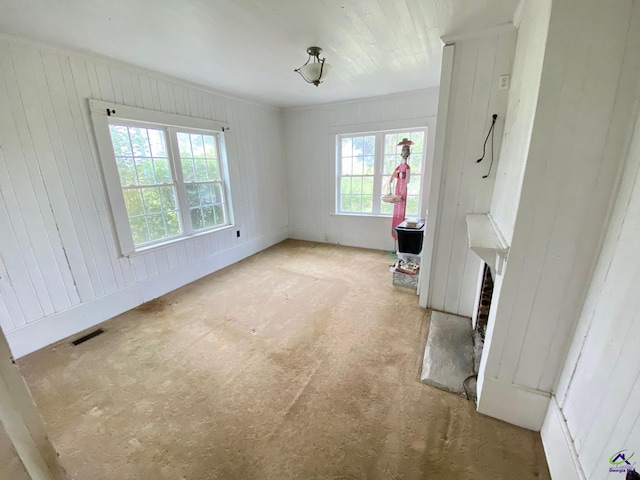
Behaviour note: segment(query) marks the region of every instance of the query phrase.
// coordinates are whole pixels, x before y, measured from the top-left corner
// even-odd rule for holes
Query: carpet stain
[[[161,313],[165,311],[168,305],[166,301],[161,298],[156,299],[152,300],[141,305],[134,310],[140,313],[157,314]]]

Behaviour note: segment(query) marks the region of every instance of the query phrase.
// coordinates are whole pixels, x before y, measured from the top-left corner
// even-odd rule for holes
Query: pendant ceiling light
[[[309,56],[307,62],[300,67],[294,70],[295,72],[299,73],[306,82],[317,86],[325,80],[331,69],[331,64],[325,63],[325,59],[319,57],[322,52],[321,47],[313,46],[306,49]]]

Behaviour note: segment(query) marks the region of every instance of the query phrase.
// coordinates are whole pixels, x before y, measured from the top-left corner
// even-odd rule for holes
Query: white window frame
[[[433,122],[428,118],[423,119],[416,119],[416,123],[409,125],[392,122],[374,125],[353,125],[349,127],[335,127],[330,130],[333,156],[332,186],[333,192],[333,198],[331,214],[341,216],[353,216],[390,218],[393,213],[382,213],[380,209],[384,160],[384,135],[388,133],[394,133],[402,131],[425,131],[422,164],[422,170],[420,174],[420,193],[418,202],[419,206],[417,217],[424,218],[426,214],[425,201],[429,194],[428,183],[431,173],[431,162],[433,143]],[[340,208],[341,150],[341,138],[346,137],[369,136],[376,135],[375,140],[373,202],[373,213],[361,212],[343,212]]]
[[[235,227],[231,190],[230,186],[225,133],[229,128],[227,123],[161,112],[90,99],[89,104],[100,159],[116,234],[122,256],[127,256],[190,238],[197,235],[208,234]],[[227,220],[225,224],[202,230],[194,231],[190,222],[180,221],[183,230],[181,234],[165,238],[136,247],[134,243],[126,207],[109,127],[112,123],[151,128],[161,128],[170,136],[177,132],[198,134],[215,133],[218,141],[220,174],[222,178]],[[189,211],[187,194],[181,168],[176,168],[175,161],[169,161],[170,167],[176,189],[176,198],[180,215],[184,219]],[[167,147],[173,159],[180,159],[178,146],[167,138]]]

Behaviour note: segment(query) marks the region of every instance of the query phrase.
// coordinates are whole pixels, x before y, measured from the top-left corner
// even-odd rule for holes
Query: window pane
[[[226,223],[227,223],[225,212],[225,209],[223,205],[215,205],[214,208],[215,217],[215,221],[217,225],[222,225]]]
[[[362,193],[368,195],[373,195],[373,185],[374,181],[373,177],[364,177],[362,181]]]
[[[150,155],[156,158],[161,157],[167,158],[166,143],[164,133],[162,130],[148,129],[148,133],[151,153]]]
[[[190,158],[186,159],[182,159],[181,162],[182,164],[183,178],[185,182],[191,182],[195,181],[195,174],[193,160]]]
[[[365,156],[373,156],[375,153],[375,136],[372,135],[364,137],[364,145],[363,152]]]
[[[362,211],[368,213],[372,213],[373,209],[373,198],[371,197],[367,197],[363,196],[362,199]]]
[[[181,232],[180,224],[178,215],[176,211],[169,211],[164,213],[164,218],[166,223],[169,236],[174,236],[180,234]]]
[[[134,159],[131,157],[116,157],[116,160],[121,183],[122,186],[129,186],[138,184]]]
[[[341,195],[341,203],[340,207],[341,211],[347,212],[351,211],[351,196],[349,195]]]
[[[218,181],[222,180],[222,178],[220,172],[218,160],[214,159],[213,160],[209,159],[211,160],[207,160],[207,164],[209,175],[209,180],[218,180]]]
[[[201,208],[194,208],[190,210],[190,212],[192,224],[194,230],[199,230],[205,227],[204,226],[204,225]]]
[[[129,127],[129,133],[134,156],[139,157],[150,157],[151,153],[148,136],[146,128],[133,127]]]
[[[351,178],[349,177],[344,178],[344,176],[341,180],[341,184],[340,191],[341,194],[348,194],[351,190]]]
[[[155,171],[155,176],[158,183],[172,183],[172,177],[169,165],[169,162],[167,158],[154,158],[153,162]]]
[[[209,205],[213,204],[213,199],[212,188],[211,184],[200,184],[198,187],[201,205]]]
[[[212,227],[216,225],[215,219],[214,208],[213,206],[206,206],[202,208],[203,216],[203,224],[205,228],[207,228]]]
[[[373,175],[375,172],[375,158],[372,156],[365,156],[364,159],[364,174],[367,175]]]
[[[196,207],[200,206],[200,199],[198,185],[186,185],[186,189],[188,197],[189,207]]]
[[[175,210],[177,209],[175,193],[174,187],[161,187],[158,189],[159,193],[161,202],[162,211]]]
[[[168,236],[165,228],[164,219],[162,214],[156,214],[152,215],[148,215],[147,218],[151,240],[158,240],[164,238]]]
[[[225,202],[222,165],[217,134],[203,134],[183,132],[175,132],[179,155],[178,164],[173,164],[173,155],[167,144],[168,129],[164,127],[152,127],[120,125],[110,125],[109,128],[124,200],[135,246],[143,245],[165,238],[179,235],[183,232],[182,220],[189,222],[189,218],[182,218],[180,211],[181,207],[174,176],[175,171],[181,172],[185,185],[192,230],[200,230],[227,223],[228,215]]]
[[[209,180],[209,177],[207,169],[207,160],[203,158],[194,158],[195,180],[198,181],[205,181]]]
[[[217,204],[218,203],[223,203],[224,199],[222,189],[222,184],[220,183],[216,183],[212,185],[213,191],[213,202]]]
[[[142,194],[144,201],[145,210],[147,214],[152,213],[157,213],[162,211],[162,209],[159,192],[157,188],[146,188],[142,190]]]
[[[153,160],[150,158],[137,158],[135,159],[137,173],[140,185],[151,185],[157,183],[155,177],[153,165]]]
[[[406,216],[416,216],[418,215],[419,207],[419,197],[415,196],[408,196],[407,198],[406,211]]]
[[[353,158],[353,167],[352,174],[355,175],[363,175],[364,173],[364,161],[363,157]]]
[[[141,193],[139,189],[124,189],[123,194],[126,208],[128,216],[132,216],[143,215],[144,211]]]
[[[188,133],[177,133],[178,146],[181,158],[193,158],[191,149],[191,145],[190,138]]]
[[[203,135],[204,143],[205,154],[208,159],[217,159],[218,156],[216,142],[216,138],[211,135]]]
[[[407,187],[407,191],[408,195],[419,195],[420,191],[421,176],[417,175],[411,174],[409,183]]]
[[[132,233],[133,240],[136,245],[142,244],[150,241],[150,237],[147,225],[146,219],[143,215],[139,217],[133,217],[129,218],[130,225]]]
[[[111,125],[109,127],[115,156],[125,156],[132,157],[133,153],[131,147],[128,130],[127,126]]]
[[[358,195],[362,193],[362,179],[361,177],[359,178],[352,178],[352,182],[351,187],[352,185],[351,193],[354,194],[358,194]]]
[[[350,175],[352,170],[352,162],[351,157],[343,157],[341,160],[341,174],[344,175]]]
[[[190,134],[192,149],[194,159],[195,158],[205,159],[205,156],[204,144],[203,140],[202,135]]]
[[[393,211],[393,204],[382,202],[381,203],[381,213],[384,214],[391,214]]]
[[[362,156],[364,153],[364,141],[363,137],[355,137],[352,139],[353,151],[353,156]]]
[[[348,157],[352,156],[352,143],[351,138],[343,138],[342,141],[341,150],[342,158]]]

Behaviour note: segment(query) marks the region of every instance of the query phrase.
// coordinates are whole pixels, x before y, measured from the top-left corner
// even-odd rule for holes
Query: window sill
[[[143,247],[131,253],[122,255],[123,258],[132,258],[154,252],[191,239],[203,236],[210,235],[230,230],[237,228],[237,225],[231,224],[220,228],[194,233],[194,234],[177,237],[169,240],[157,243]]]
[[[329,214],[332,216],[345,217],[373,218],[391,219],[393,214],[377,214],[355,213],[350,213],[334,212]]]

